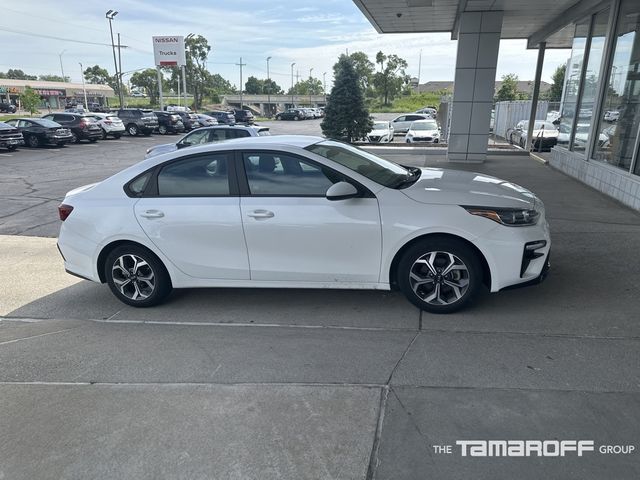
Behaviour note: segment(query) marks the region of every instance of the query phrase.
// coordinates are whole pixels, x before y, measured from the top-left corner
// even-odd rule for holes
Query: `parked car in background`
[[[212,110],[214,111],[209,111],[201,112],[216,119],[219,124],[234,125],[236,123],[234,114],[232,112],[217,110]]]
[[[551,122],[541,120],[537,120],[534,124],[532,135],[532,150],[541,150],[550,149],[558,143],[558,138],[559,132],[555,125]],[[515,127],[507,130],[506,136],[510,143],[518,145],[522,148],[526,147],[529,122],[526,120],[522,120],[517,123]]]
[[[420,114],[424,114],[429,115],[433,118],[435,119],[437,115],[437,109],[432,107],[425,107],[423,108],[418,110],[414,113]]]
[[[143,135],[148,136],[159,127],[158,117],[150,110],[146,110],[135,108],[125,108],[117,111],[117,115],[122,121],[128,134],[132,136],[136,136],[142,133]]]
[[[435,119],[425,119],[423,120],[415,120],[410,126],[405,136],[405,142],[408,143],[440,143],[440,130]]]
[[[69,191],[59,208],[61,223],[58,245],[67,272],[97,283],[106,283],[116,298],[133,307],[148,307],[162,303],[174,288],[237,287],[398,289],[419,309],[439,314],[451,313],[471,304],[482,292],[540,283],[547,273],[551,239],[543,203],[534,193],[509,181],[465,171],[433,168],[404,167],[347,144],[309,136],[273,136],[238,140],[194,147],[145,160],[102,181]]]
[[[138,91],[132,91],[130,94],[131,97],[142,98],[147,96],[144,92]]]
[[[209,143],[219,142],[238,138],[264,136],[270,136],[269,127],[245,126],[238,126],[219,125],[211,127],[203,127],[195,130],[181,138],[178,142],[174,143],[164,144],[151,147],[146,151],[146,157],[149,157],[174,151],[182,148]]]
[[[406,133],[413,122],[418,120],[422,120],[431,119],[431,116],[426,114],[407,114],[396,117],[391,123],[394,128],[395,134],[402,133]]]
[[[306,116],[304,112],[300,109],[289,109],[283,112],[276,114],[275,119],[278,120],[292,120],[297,121],[305,118]]]
[[[218,125],[219,123],[216,118],[203,114],[196,114],[196,116],[200,125],[205,126],[211,126]]]
[[[0,113],[15,113],[16,111],[16,106],[13,104],[2,101],[1,103],[0,101]]]
[[[55,145],[62,146],[73,141],[73,136],[70,130],[66,128],[54,121],[42,118],[17,118],[6,121],[6,123],[16,128],[21,132],[24,139],[24,143],[28,146],[34,148],[44,145]]]
[[[550,122],[556,125],[560,123],[560,112],[555,110],[550,110],[552,111],[548,111],[546,117],[546,121]]]
[[[192,110],[188,106],[168,105],[164,107],[164,111],[173,112],[181,111],[183,112],[192,113]]]
[[[11,151],[17,149],[19,146],[24,145],[23,135],[18,128],[13,125],[6,123],[0,122],[0,147]]]
[[[113,138],[118,139],[125,133],[126,129],[121,119],[114,114],[100,113],[92,113],[92,115],[96,120],[102,129],[102,139],[106,140],[108,136],[112,136]]]
[[[155,111],[154,113],[158,119],[158,131],[160,134],[165,135],[171,133],[173,134],[185,132],[185,127],[181,118],[180,115],[175,112],[161,111]]]
[[[620,111],[618,110],[608,110],[610,111],[606,111],[604,115],[604,119],[605,121],[614,122],[618,121],[620,115]]]
[[[176,110],[170,113],[178,115],[182,121],[185,131],[190,131],[197,128],[200,128],[201,126],[200,122],[199,122],[196,114],[184,111]]]
[[[42,118],[51,120],[70,130],[72,134],[72,139],[73,143],[80,143],[81,140],[87,140],[92,143],[96,142],[98,139],[102,138],[102,129],[92,114],[84,113],[73,113],[66,112],[62,113],[54,113],[43,116]]]
[[[255,122],[255,118],[252,112],[248,110],[244,109],[235,109],[234,112],[236,123],[251,125]]]
[[[372,129],[366,136],[366,141],[370,143],[389,143],[393,141],[394,135],[394,129],[389,121],[374,121]]]
[[[92,103],[88,103],[88,108],[90,112],[104,113],[108,113],[110,111],[109,107],[104,106],[99,103],[95,102],[90,102]]]
[[[611,148],[611,144],[616,133],[617,128],[617,124],[613,124],[602,131],[602,136],[603,134],[606,138],[607,139],[602,139],[601,147],[604,148]]]

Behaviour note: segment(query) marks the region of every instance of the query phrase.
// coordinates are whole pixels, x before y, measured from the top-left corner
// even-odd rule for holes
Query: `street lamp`
[[[66,82],[63,66],[62,60],[62,56],[66,50],[66,49],[59,53],[60,64],[62,76],[63,82],[67,83]]]
[[[269,62],[272,57],[270,56],[266,58],[267,70],[267,85],[268,103],[267,101],[268,114],[269,118],[271,116],[270,95],[270,77],[269,66]]]
[[[105,15],[109,22],[110,33],[114,63],[115,74],[118,86],[118,94],[120,103],[120,107],[123,108],[124,104],[123,99],[123,95],[121,81],[118,70],[118,65],[116,57],[114,39],[112,25],[112,21],[119,11],[108,10]]]
[[[182,73],[184,102],[185,108],[187,105],[187,91],[186,70],[186,65],[182,65]],[[185,41],[185,51],[186,49],[186,45],[189,40],[195,36],[195,34],[191,33],[186,36]],[[186,60],[186,54],[185,56],[185,62]],[[195,101],[195,96],[194,98],[194,103]]]
[[[80,67],[81,71],[82,83],[83,89],[84,101],[85,109],[88,110],[88,106],[87,95],[86,91],[84,78],[83,69],[82,63],[79,62]]]
[[[309,96],[310,108],[312,105],[312,76],[313,68],[310,68],[309,73]]]
[[[292,109],[295,105],[294,104],[294,75],[293,71],[294,67],[296,64],[294,61],[292,64],[291,62],[291,103]]]
[[[326,103],[326,76],[327,72],[323,72],[323,89],[325,100],[325,105]]]

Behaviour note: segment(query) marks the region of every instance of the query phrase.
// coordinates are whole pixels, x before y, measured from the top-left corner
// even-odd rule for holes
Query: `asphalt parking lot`
[[[65,275],[54,243],[59,225],[56,209],[66,190],[99,180],[143,158],[146,147],[179,138],[154,136],[0,154],[0,415],[0,479],[67,478],[374,479],[488,479],[511,478],[639,479],[638,428],[640,421],[640,268],[640,215],[527,156],[492,156],[484,165],[455,166],[509,179],[535,191],[545,201],[553,239],[552,272],[543,285],[486,296],[472,308],[446,317],[420,313],[397,292],[222,289],[176,291],[167,304],[151,309],[134,309],[118,303],[107,288]],[[595,452],[558,458],[510,458],[488,459],[436,453],[433,446],[455,445],[456,440],[525,440],[593,440],[596,445],[635,445],[635,453],[618,455]],[[443,166],[441,156],[405,151],[389,153],[392,159],[410,164]],[[304,122],[273,122],[272,133],[311,133],[320,120]]]

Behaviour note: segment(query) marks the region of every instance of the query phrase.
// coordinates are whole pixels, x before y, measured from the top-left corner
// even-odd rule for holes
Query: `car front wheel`
[[[138,129],[137,125],[133,124],[129,124],[127,128],[127,131],[130,136],[137,136],[139,132]]]
[[[172,290],[171,280],[163,264],[155,255],[145,248],[135,245],[123,245],[115,249],[108,255],[105,263],[104,272],[108,285],[115,296],[124,303],[136,307],[148,307],[157,305],[163,302]]]
[[[398,265],[398,285],[407,298],[420,309],[433,313],[450,313],[459,310],[469,304],[479,292],[482,286],[482,269],[480,261],[476,253],[461,240],[440,238],[428,240],[415,244],[405,252]]]

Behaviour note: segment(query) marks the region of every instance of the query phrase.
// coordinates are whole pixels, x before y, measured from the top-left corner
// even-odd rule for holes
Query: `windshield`
[[[390,127],[388,127],[388,123],[384,122],[380,123],[374,123],[373,126],[373,130],[386,130]]]
[[[421,122],[416,122],[412,124],[411,130],[437,130],[437,125],[435,121],[433,122],[425,122],[419,121]]]
[[[398,188],[406,183],[409,178],[413,177],[414,173],[401,166],[347,144],[337,141],[327,140],[306,147],[306,150],[333,161],[353,171],[358,173],[375,182],[390,188]]]

